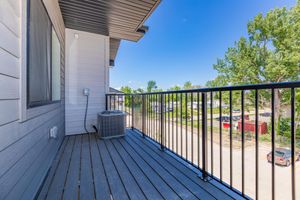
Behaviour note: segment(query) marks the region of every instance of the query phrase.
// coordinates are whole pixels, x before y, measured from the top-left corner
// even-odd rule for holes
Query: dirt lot
[[[202,167],[201,143],[202,145],[201,135],[199,141],[198,139],[197,133],[191,134],[190,130],[187,131],[187,140],[186,137],[185,128],[181,136],[180,131],[176,135],[176,130],[171,136],[172,130],[168,136],[168,128],[166,131],[166,146],[173,150],[195,164],[198,164],[198,156],[200,165]],[[271,144],[267,143],[259,143],[259,171],[258,169],[259,176],[259,199],[267,200],[272,198],[272,165],[267,160],[267,155],[271,150]],[[255,198],[256,191],[255,190],[255,145],[254,141],[246,141],[245,148],[245,193],[250,197]],[[287,167],[275,165],[275,183],[276,199],[282,199],[287,200],[291,199],[291,166]],[[234,141],[233,144],[232,155],[233,159],[232,170],[232,183],[233,187],[241,191],[242,189],[242,156],[241,141]],[[219,134],[215,132],[214,136],[213,149],[213,153],[211,153],[211,141],[208,137],[208,167],[210,173],[211,171],[211,159],[213,154],[213,174],[220,179],[220,155]],[[228,143],[229,132],[224,130],[222,140],[223,140],[222,151],[222,177],[223,181],[229,184],[230,182],[230,149]],[[299,187],[300,175],[300,162],[296,162],[296,188]],[[296,199],[300,199],[300,190],[296,190]],[[199,152],[198,149],[198,141],[200,145]],[[178,148],[175,144],[178,143]],[[176,137],[177,135],[177,143],[176,141]],[[182,140],[182,146],[181,143],[181,138]]]

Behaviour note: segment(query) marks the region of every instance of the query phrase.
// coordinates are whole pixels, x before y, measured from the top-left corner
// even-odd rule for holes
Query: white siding
[[[9,76],[6,74],[4,75],[0,74],[0,99],[19,99],[19,79],[17,78],[13,78]]]
[[[59,6],[57,0],[45,0],[49,15],[54,22],[55,28],[59,33],[62,44],[62,62],[61,69],[62,81],[61,85],[62,89],[62,99],[61,103],[55,106],[50,106],[51,110],[42,109],[38,115],[29,115],[25,121],[21,121],[19,116],[22,110],[20,105],[26,104],[26,98],[20,95],[25,85],[26,81],[21,72],[26,71],[25,56],[27,52],[23,52],[24,44],[20,41],[26,37],[23,27],[27,25],[22,23],[27,20],[21,17],[26,16],[26,9],[25,0],[0,0],[0,98],[0,195],[0,199],[33,199],[37,192],[51,164],[64,136],[65,129],[64,120],[64,27],[59,10],[55,12],[51,9]],[[50,140],[48,136],[49,129],[56,125],[59,129],[59,136],[57,140]]]
[[[1,59],[0,65],[1,73],[6,75],[9,76],[17,78],[21,77],[20,76],[20,72],[19,70],[20,62],[18,58],[11,55],[6,51],[5,50],[0,48],[0,61]]]
[[[91,125],[94,124],[96,125],[97,113],[103,111],[105,108],[105,94],[108,88],[108,82],[109,44],[109,37],[98,35],[85,32],[66,29],[66,135],[85,133],[84,126],[84,118],[86,102],[86,98],[83,94],[83,88],[90,88],[89,106],[87,118],[87,126],[90,132],[93,130]],[[78,38],[74,37],[77,33]]]

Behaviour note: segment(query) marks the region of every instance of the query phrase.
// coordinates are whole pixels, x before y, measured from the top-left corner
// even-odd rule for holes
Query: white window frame
[[[53,103],[40,106],[31,108],[28,107],[27,98],[27,38],[28,8],[28,2],[29,1],[25,0],[21,2],[21,7],[20,5],[21,15],[21,26],[20,45],[21,49],[20,68],[20,92],[19,111],[20,109],[19,115],[20,123],[24,122],[33,118],[37,117],[41,115],[59,108],[61,105],[61,94],[60,96],[60,100],[56,101],[53,102]],[[52,29],[56,30],[55,29],[52,22],[50,17],[49,17],[52,24]],[[58,36],[57,31],[56,34]],[[60,42],[60,46],[62,45]],[[61,78],[60,81],[61,82]],[[60,84],[61,87],[61,83]]]

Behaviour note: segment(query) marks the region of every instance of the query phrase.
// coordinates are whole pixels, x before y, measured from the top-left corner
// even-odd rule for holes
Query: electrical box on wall
[[[83,91],[83,95],[85,96],[89,96],[90,92],[90,89],[88,88],[84,88]]]
[[[49,132],[49,138],[52,139],[56,139],[58,134],[58,130],[57,126],[55,126],[51,128]]]

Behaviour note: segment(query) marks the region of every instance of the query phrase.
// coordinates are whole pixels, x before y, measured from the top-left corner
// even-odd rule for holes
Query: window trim
[[[58,35],[51,20],[50,16],[42,0],[40,0],[43,7],[51,24],[50,33],[50,59],[50,71],[49,69],[50,77],[49,76],[50,83],[49,87],[50,95],[50,100],[44,101],[42,101],[30,102],[30,95],[29,90],[30,92],[29,81],[29,75],[30,77],[29,68],[29,63],[30,35],[30,18],[31,0],[27,0],[26,19],[27,23],[26,24],[26,82],[26,108],[28,109],[49,105],[59,103],[61,102],[61,98],[60,100],[52,100],[52,31],[54,30],[56,34],[57,35]],[[61,43],[59,39],[60,46],[61,48]]]

